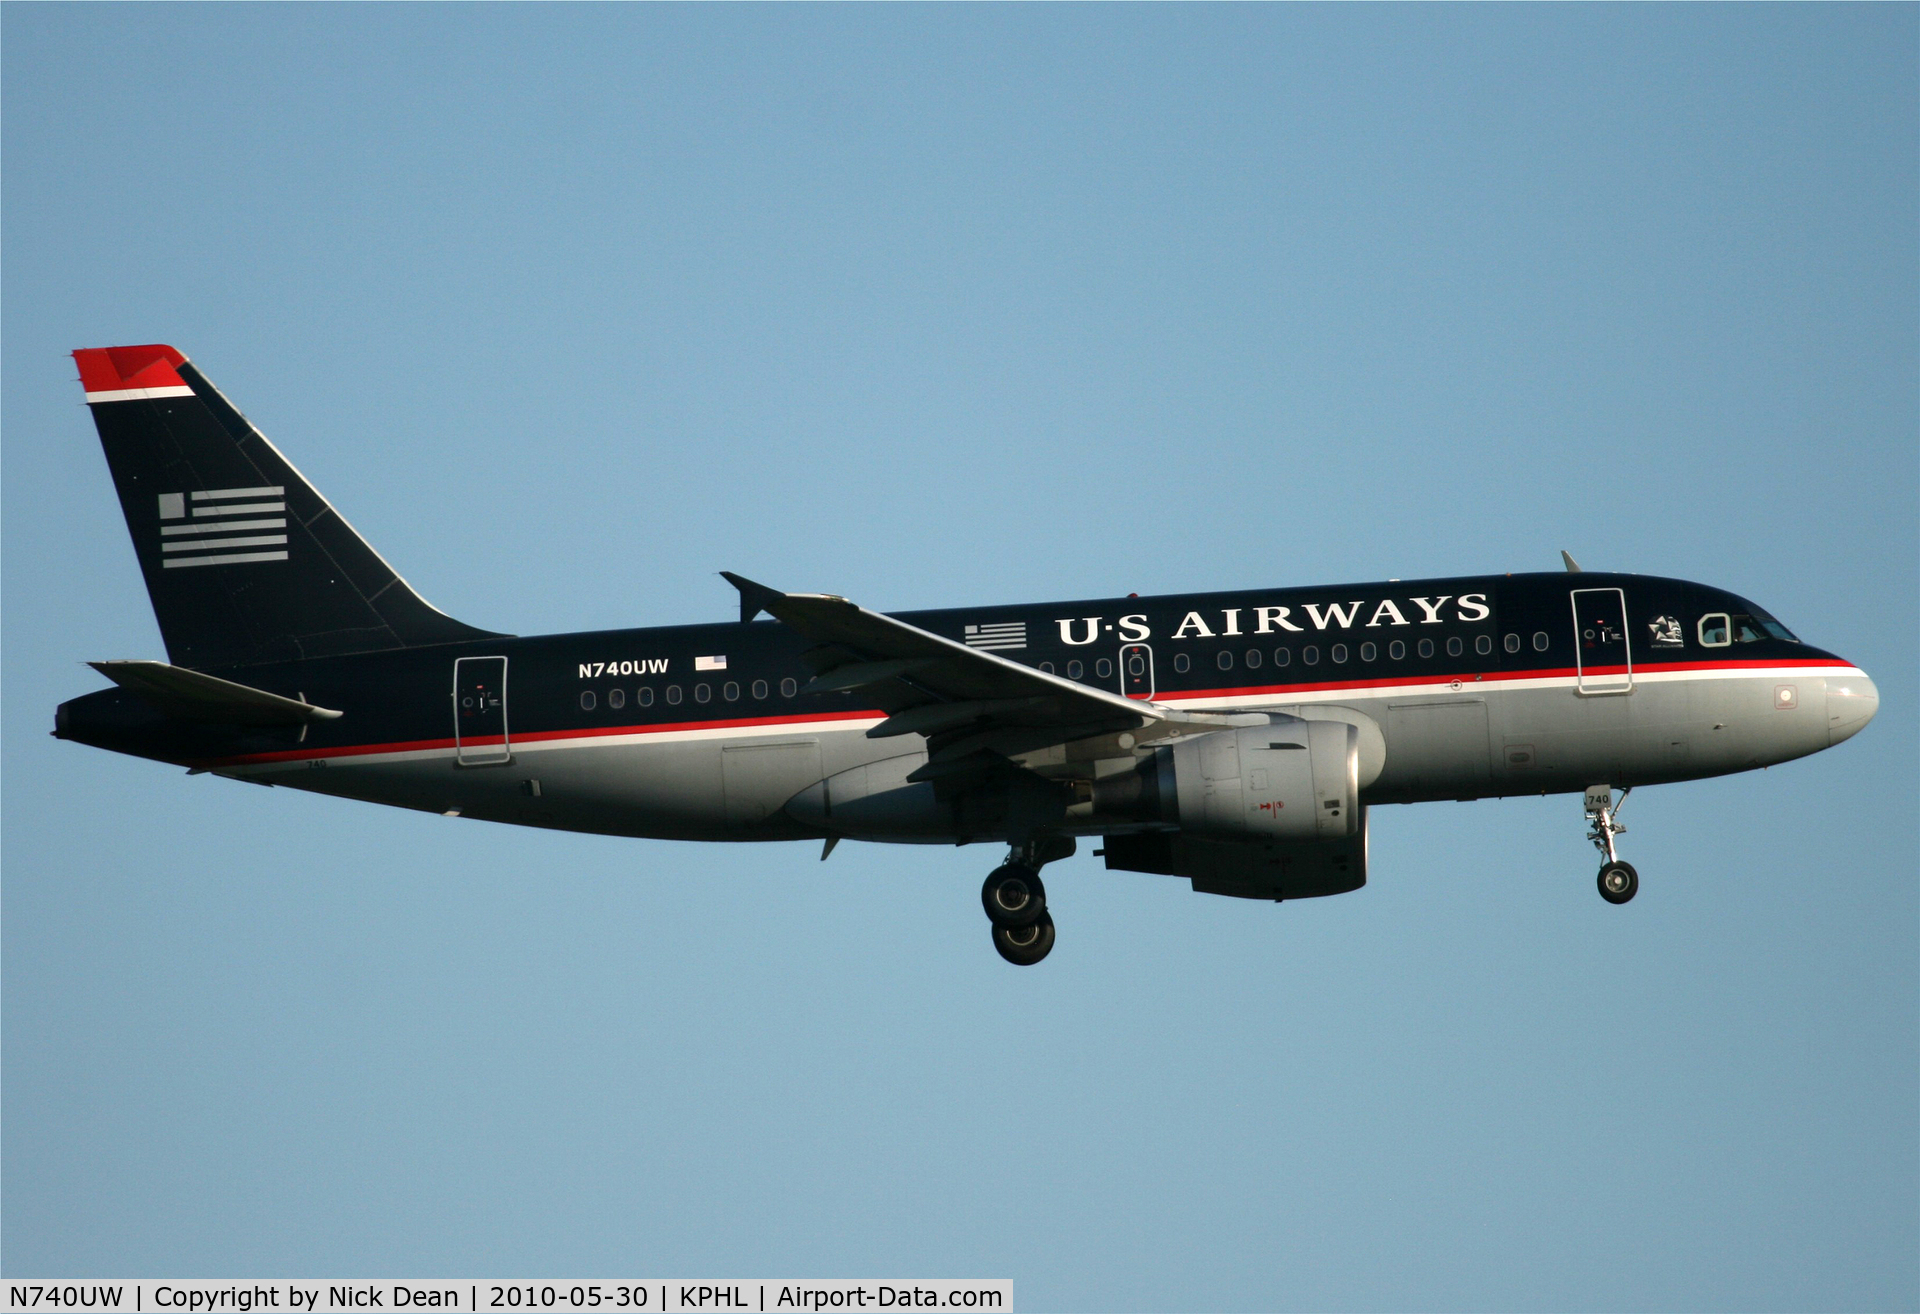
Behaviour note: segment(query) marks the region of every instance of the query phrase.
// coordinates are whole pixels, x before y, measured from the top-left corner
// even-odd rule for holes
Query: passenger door
[[[1630,647],[1623,590],[1616,588],[1574,589],[1571,594],[1578,687],[1581,694],[1614,694],[1631,692],[1633,686]]]
[[[454,732],[457,765],[465,766],[502,765],[512,760],[508,736],[506,692],[507,660],[506,656],[459,658],[455,664],[453,698]]]

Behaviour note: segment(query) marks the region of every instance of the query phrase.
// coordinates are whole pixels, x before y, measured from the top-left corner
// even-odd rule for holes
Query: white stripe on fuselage
[[[509,747],[516,756],[555,750],[721,741],[730,742],[861,733],[887,719],[878,714],[870,718],[798,719],[768,724],[590,733],[528,740],[512,739]],[[1481,694],[1578,688],[1577,676],[1551,676],[1527,679],[1383,685],[1343,689],[1291,691],[1234,696],[1186,696],[1161,700],[1161,705],[1182,710],[1258,710],[1309,703],[1326,704],[1416,696],[1447,698],[1470,690]],[[223,775],[271,774],[290,769],[305,769],[310,760],[324,760],[341,769],[361,762],[385,764],[455,760],[456,749],[448,746],[297,758],[219,768]],[[1664,683],[1698,680],[1864,677],[1864,672],[1852,666],[1779,666],[1732,669],[1635,672],[1635,682]],[[899,755],[918,751],[903,744]]]

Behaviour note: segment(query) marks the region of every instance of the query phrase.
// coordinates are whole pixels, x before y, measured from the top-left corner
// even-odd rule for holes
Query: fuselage
[[[1843,658],[1800,641],[1764,611],[1721,589],[1668,578],[1591,572],[1511,575],[969,608],[901,614],[910,625],[1026,665],[1161,706],[1196,711],[1292,712],[1352,720],[1372,762],[1362,795],[1369,804],[1576,791],[1600,781],[1619,787],[1685,780],[1775,764],[1821,750],[1859,730],[1878,707],[1872,681]],[[707,840],[798,839],[836,833],[832,818],[787,805],[811,783],[877,763],[907,768],[927,754],[920,736],[867,737],[884,716],[854,692],[808,692],[807,643],[783,624],[764,621],[504,638],[215,670],[242,684],[342,711],[340,718],[297,727],[223,727],[170,719],[120,688],[63,704],[56,733],[81,742],[253,781],[493,821],[618,835]],[[951,843],[974,839],[960,823],[856,837]],[[1043,776],[1073,770],[1057,746],[1020,764]],[[1098,834],[1112,825],[1097,815],[1065,819],[1063,833]]]

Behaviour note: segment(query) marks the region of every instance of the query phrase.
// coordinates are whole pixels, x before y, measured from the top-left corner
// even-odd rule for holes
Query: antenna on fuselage
[[[1582,568],[1566,550],[1562,549],[1560,553],[1565,564],[1566,571],[1569,573],[1582,573]]]

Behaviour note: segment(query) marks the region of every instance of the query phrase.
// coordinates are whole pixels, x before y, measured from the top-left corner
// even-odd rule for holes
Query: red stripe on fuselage
[[[1191,700],[1419,686],[1439,687],[1551,678],[1573,678],[1580,674],[1575,668],[1542,668],[1518,672],[1492,672],[1218,688],[1157,695],[1155,701],[1180,702]],[[797,727],[885,717],[887,713],[877,708],[830,713],[760,717],[540,731],[465,740],[461,746],[479,748],[510,741],[520,743],[783,725]],[[394,753],[454,749],[457,741],[447,738],[310,749],[285,750],[200,761],[190,764],[212,768]],[[1791,663],[1757,660],[1676,662],[1634,668],[1640,675],[1671,671],[1736,671],[1755,668],[1826,670],[1851,666],[1838,659],[1814,659]],[[1626,674],[1626,666],[1586,667],[1587,676]]]
[[[1555,678],[1571,678],[1629,674],[1630,668],[1623,665],[1576,668],[1542,668],[1532,670],[1408,676],[1396,678],[1242,686],[1155,695],[1157,701],[1167,701],[1360,689],[1481,684]],[[1671,671],[1741,670],[1751,668],[1850,668],[1850,663],[1834,659],[1805,660],[1792,663],[1756,659],[1745,661],[1672,662],[1631,668],[1633,674],[1646,675]]]
[[[887,713],[876,709],[793,717],[765,717],[513,733],[508,736],[481,736],[456,742],[453,737],[317,749],[295,749],[209,760],[199,765],[215,767],[406,752],[485,747],[511,742],[523,744],[556,740],[779,725],[800,725],[883,718]]]

